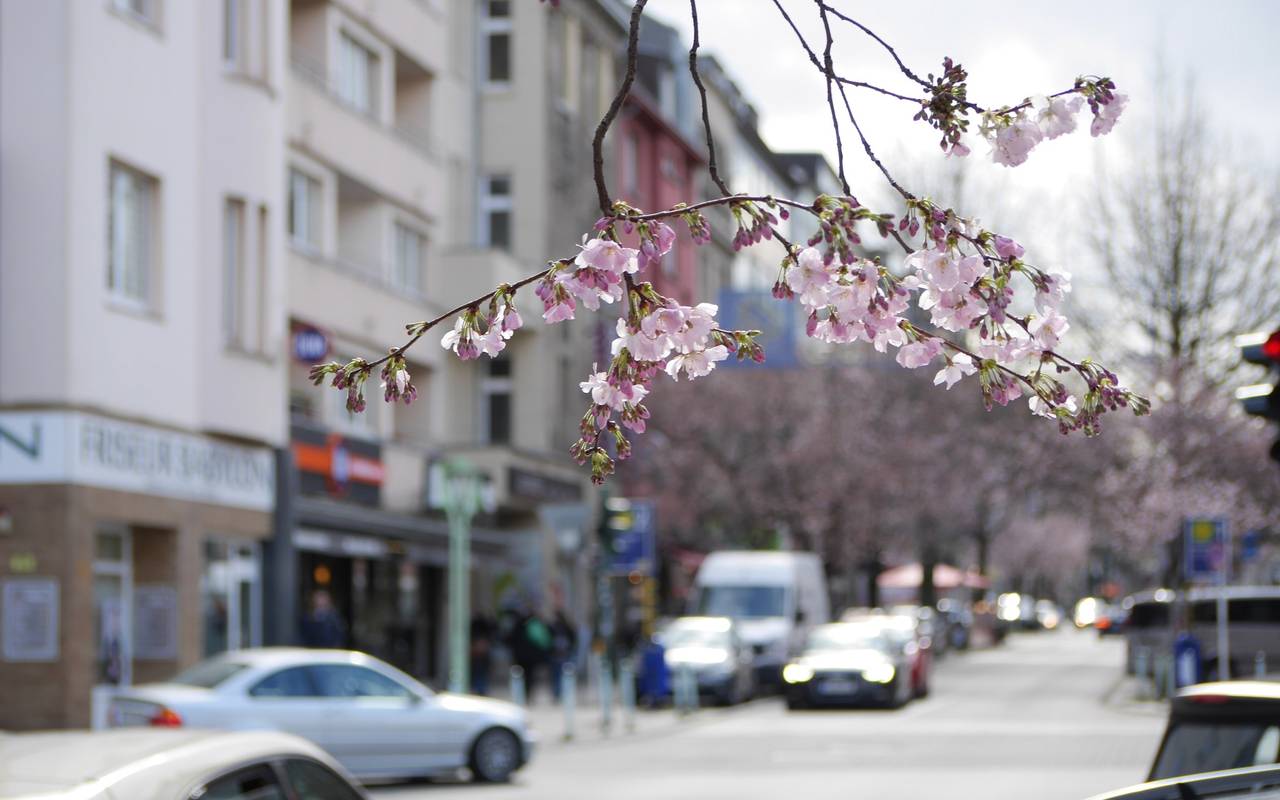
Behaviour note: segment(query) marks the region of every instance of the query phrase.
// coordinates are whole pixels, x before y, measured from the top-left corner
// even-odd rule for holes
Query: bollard
[[[698,692],[696,675],[690,665],[682,665],[677,668],[675,676],[675,684],[673,689],[676,694],[675,700],[678,711],[685,715],[697,709],[698,702]]]
[[[629,659],[624,659],[619,666],[618,672],[619,692],[621,703],[624,728],[628,732],[635,732],[635,715],[636,699],[634,670]]]
[[[574,664],[566,661],[562,668],[560,679],[560,693],[564,716],[564,732],[563,737],[564,741],[572,741],[574,737],[574,718],[577,697],[576,670]]]
[[[1259,678],[1263,678],[1267,675],[1266,655],[1265,651],[1257,651],[1255,658],[1255,677]]]
[[[613,687],[612,672],[607,662],[601,661],[599,674],[600,678],[598,683],[600,699],[601,715],[601,730],[606,736],[610,733],[612,720]]]
[[[523,668],[518,665],[513,665],[510,670],[510,691],[511,701],[517,705],[522,706],[526,706],[526,690],[525,677]]]
[[[1153,666],[1150,662],[1150,649],[1145,647],[1138,647],[1135,652],[1133,662],[1134,674],[1141,682],[1143,699],[1154,699],[1158,694],[1159,676],[1154,675]]]

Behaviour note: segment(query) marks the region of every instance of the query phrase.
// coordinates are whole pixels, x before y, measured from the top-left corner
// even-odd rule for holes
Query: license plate
[[[848,679],[828,679],[819,683],[818,689],[821,694],[852,694],[856,692],[857,688],[856,682]]]

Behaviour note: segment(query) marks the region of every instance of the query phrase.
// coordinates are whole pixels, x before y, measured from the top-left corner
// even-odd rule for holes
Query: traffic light
[[[1236,396],[1241,402],[1246,413],[1273,420],[1280,421],[1280,391],[1276,385],[1276,374],[1280,367],[1280,330],[1269,333],[1255,333],[1237,337],[1236,343],[1240,348],[1242,359],[1247,363],[1265,366],[1271,370],[1271,381],[1242,387],[1237,390]]]

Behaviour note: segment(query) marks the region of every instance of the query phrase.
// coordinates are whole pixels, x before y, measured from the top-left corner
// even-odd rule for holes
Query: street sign
[[[1189,518],[1184,521],[1184,579],[1190,583],[1202,582],[1209,583],[1216,582],[1225,584],[1225,571],[1229,555],[1229,543],[1227,522],[1225,518]]]
[[[1254,529],[1245,533],[1241,538],[1241,543],[1239,556],[1242,563],[1248,563],[1257,560],[1260,554],[1261,546],[1261,531]]]
[[[629,505],[628,514],[623,517],[628,523],[627,527],[615,529],[611,537],[608,558],[608,571],[613,574],[629,575],[635,573],[652,576],[656,569],[656,515],[653,501],[632,500]]]

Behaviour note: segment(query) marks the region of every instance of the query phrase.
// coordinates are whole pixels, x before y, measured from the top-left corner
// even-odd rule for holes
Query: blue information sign
[[[1217,582],[1223,580],[1229,552],[1227,521],[1223,518],[1188,518],[1184,523],[1184,559],[1185,579],[1190,582]]]
[[[609,568],[612,573],[619,574],[639,573],[652,576],[656,570],[656,516],[653,502],[632,500],[629,509],[630,528],[614,531],[612,537],[612,551],[609,555]]]
[[[804,325],[797,311],[798,303],[776,300],[768,290],[747,290],[723,289],[719,296],[718,324],[722,330],[758,330],[762,332],[756,341],[763,347],[766,359],[764,366],[777,369],[798,367],[797,348],[798,329]],[[734,366],[761,366],[748,359],[740,362],[734,356],[721,363],[721,367]]]

